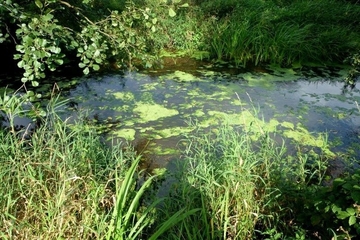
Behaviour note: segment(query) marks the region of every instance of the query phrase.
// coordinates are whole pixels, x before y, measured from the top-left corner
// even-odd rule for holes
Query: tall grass
[[[194,211],[178,211],[174,217],[163,220],[157,220],[155,226],[156,211],[155,206],[163,200],[159,199],[147,204],[144,199],[155,176],[150,177],[138,188],[138,174],[137,167],[141,158],[133,152],[124,153],[121,146],[108,147],[104,145],[94,130],[83,122],[70,123],[70,119],[62,120],[56,112],[66,104],[55,97],[51,99],[47,107],[47,116],[41,119],[41,123],[38,128],[31,130],[27,128],[18,131],[14,126],[14,119],[26,111],[22,107],[27,103],[26,98],[14,95],[9,97],[5,94],[1,99],[1,110],[7,117],[10,124],[9,129],[0,131],[0,208],[1,212],[0,221],[0,238],[5,239],[137,239],[146,236],[150,239],[162,234],[179,221],[194,213]]]
[[[116,151],[112,152],[105,149],[93,132],[87,130],[80,126],[70,130],[67,121],[62,121],[53,111],[64,103],[59,101],[56,105],[49,104],[48,115],[44,118],[41,126],[30,133],[28,128],[19,132],[15,132],[13,122],[20,112],[21,107],[26,102],[18,96],[13,96],[4,99],[8,104],[13,105],[14,109],[4,109],[9,117],[11,131],[1,131],[0,136],[1,141],[0,156],[0,192],[1,226],[0,230],[3,238],[8,239],[35,239],[86,238],[97,237],[99,232],[105,231],[107,227],[104,220],[104,211],[106,199],[110,198],[105,182],[100,179],[111,173],[107,167],[110,163],[120,170],[125,166],[125,162],[116,155]],[[21,100],[14,103],[9,101],[16,98]]]
[[[358,27],[360,23],[360,5],[338,0],[296,0],[292,1],[274,0],[263,1],[259,0],[196,0],[188,1],[188,7],[183,7],[182,2],[174,1],[139,0],[134,3],[150,8],[156,15],[158,21],[155,34],[151,36],[151,40],[148,45],[153,45],[160,49],[185,52],[191,54],[197,51],[208,51],[212,59],[234,61],[237,65],[258,64],[262,62],[282,64],[286,66],[294,62],[317,62],[342,61],[353,52],[357,52],[360,48],[360,31]],[[176,12],[176,16],[170,18],[168,12],[169,8],[173,8]]]
[[[289,224],[293,219],[295,213],[300,206],[296,206],[298,193],[305,189],[311,182],[319,185],[324,174],[324,166],[326,162],[310,157],[299,150],[297,156],[289,156],[284,144],[278,144],[259,125],[245,121],[247,126],[241,130],[235,128],[229,124],[225,124],[205,134],[201,131],[198,135],[191,136],[186,140],[187,145],[176,182],[171,193],[171,198],[166,202],[164,210],[164,218],[181,208],[191,209],[200,208],[200,212],[191,216],[171,229],[167,237],[162,239],[251,239],[285,237],[295,237],[296,228],[295,224]]]
[[[353,51],[357,51],[360,47],[359,41],[360,31],[358,30],[360,6],[339,1],[332,0],[310,1],[255,1],[243,0],[234,5],[228,15],[220,16],[219,21],[213,26],[213,30],[209,35],[209,44],[211,54],[219,59],[230,59],[241,65],[251,62],[257,64],[261,62],[270,62],[288,65],[294,62],[303,62],[312,61],[316,62],[329,61],[341,61]],[[211,6],[216,5],[206,1],[202,4],[211,12]],[[215,1],[221,8],[220,1]],[[223,31],[218,31],[220,26]]]
[[[70,124],[70,119],[61,119],[57,113],[67,103],[55,97],[49,103],[46,116],[41,119],[41,124],[34,130],[27,129],[19,130],[12,126],[16,117],[27,112],[23,107],[27,100],[17,96],[9,96],[5,95],[0,98],[0,109],[10,123],[9,128],[0,131],[0,225],[0,238],[5,239],[202,239],[253,239],[308,238],[312,233],[308,222],[300,217],[312,215],[306,209],[316,209],[319,215],[324,212],[316,208],[317,202],[329,204],[320,199],[311,202],[311,197],[319,188],[326,194],[329,189],[322,189],[321,184],[326,170],[327,160],[314,152],[303,153],[300,147],[295,149],[295,154],[289,155],[284,143],[276,143],[270,134],[263,130],[255,108],[243,116],[252,114],[254,121],[243,119],[244,125],[241,129],[225,123],[205,134],[202,129],[187,138],[179,169],[169,195],[164,199],[158,199],[150,189],[157,176],[148,176],[145,182],[140,184],[138,166],[142,158],[130,150],[126,155],[120,146],[108,147],[101,143],[100,138],[91,127],[80,121]],[[330,236],[321,231],[325,238]],[[320,225],[326,229],[327,225]]]

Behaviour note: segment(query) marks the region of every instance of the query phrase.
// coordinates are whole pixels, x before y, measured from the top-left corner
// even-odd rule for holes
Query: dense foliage
[[[0,5],[0,48],[4,55],[3,63],[15,61],[18,68],[23,70],[22,81],[37,86],[46,73],[66,64],[80,67],[84,74],[98,70],[107,65],[130,68],[140,64],[150,68],[156,62],[161,50],[174,51],[184,50],[189,54],[201,58],[208,57],[221,60],[231,60],[238,64],[244,65],[248,63],[272,62],[287,65],[296,62],[314,61],[318,62],[331,61],[341,61],[357,52],[360,47],[360,4],[355,1],[329,0],[313,1],[296,1],[274,0],[269,1],[251,0],[161,0],[104,1],[96,0],[4,0]]]
[[[14,56],[18,67],[24,70],[22,82],[31,81],[34,86],[38,85],[37,80],[45,77],[45,71],[53,71],[66,61],[76,64],[87,74],[91,70],[99,70],[101,66],[105,64],[108,59],[115,58],[120,62],[131,67],[134,58],[142,60],[149,65],[153,58],[151,46],[151,36],[156,30],[157,18],[150,8],[139,8],[132,2],[118,3],[117,7],[108,2],[86,1],[71,1],[67,2],[55,0],[17,1],[7,0],[0,4],[2,33],[0,41],[8,48],[15,46],[16,50]],[[121,10],[113,10],[107,8],[112,6]]]

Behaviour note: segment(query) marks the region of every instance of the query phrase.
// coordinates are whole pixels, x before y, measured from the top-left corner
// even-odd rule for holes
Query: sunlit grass
[[[188,239],[249,239],[294,236],[307,236],[305,229],[301,228],[301,221],[296,225],[296,215],[303,212],[302,206],[311,205],[305,197],[316,189],[308,186],[321,186],[328,162],[315,152],[303,153],[300,147],[295,148],[295,154],[289,155],[284,143],[275,142],[272,135],[266,131],[258,121],[262,121],[256,108],[240,110],[252,112],[254,120],[241,129],[225,123],[206,132],[200,128],[185,139],[186,145],[169,195],[160,199],[150,187],[155,185],[157,176],[146,176],[145,181],[139,181],[140,173],[138,167],[141,157],[128,147],[125,153],[121,146],[108,147],[104,145],[94,129],[81,120],[61,119],[57,113],[66,104],[54,96],[47,107],[47,114],[39,119],[41,124],[33,130],[26,128],[20,131],[13,126],[0,132],[0,209],[3,213],[0,217],[0,236],[4,239]],[[1,108],[8,121],[13,123],[15,117],[26,112],[23,108],[25,100],[17,96],[19,101],[3,96]]]
[[[183,154],[174,186],[170,196],[163,210],[164,218],[181,208],[191,209],[200,208],[200,212],[191,216],[168,231],[169,235],[165,239],[253,239],[280,236],[292,236],[297,229],[289,223],[300,205],[296,207],[296,194],[311,184],[320,185],[325,172],[327,161],[320,159],[318,155],[303,154],[299,147],[296,156],[290,156],[284,144],[276,143],[269,134],[257,124],[248,123],[248,127],[243,129],[228,125],[224,118],[224,124],[205,133],[201,129],[197,134],[189,136],[186,141],[187,147]],[[252,108],[254,116],[258,115],[256,108]],[[254,134],[258,135],[255,139]]]
[[[122,158],[120,149],[115,147],[111,152],[101,143],[98,136],[79,122],[75,127],[69,124],[69,120],[63,120],[54,112],[66,103],[54,98],[47,107],[47,115],[41,119],[41,125],[36,129],[25,129],[15,132],[13,123],[14,118],[19,116],[27,99],[17,96],[13,96],[9,98],[2,98],[13,108],[4,108],[10,122],[10,131],[1,131],[0,166],[1,179],[0,190],[1,226],[0,230],[3,238],[8,239],[49,239],[72,238],[80,239],[99,238],[101,233],[106,231],[109,226],[106,222],[108,211],[112,209],[114,193],[108,186],[107,180],[113,178],[115,172],[124,172],[126,168],[126,160]],[[8,101],[13,98],[18,98],[17,103]]]
[[[153,238],[151,233],[146,234],[155,221],[156,213],[155,208],[162,199],[157,199],[150,203],[144,203],[145,194],[156,176],[149,177],[142,185],[138,187],[138,165],[141,158],[130,150],[125,154],[120,145],[110,148],[104,145],[94,130],[83,122],[60,118],[56,111],[63,107],[66,102],[62,102],[55,96],[47,106],[47,115],[40,120],[40,126],[32,130],[26,128],[15,132],[14,119],[24,112],[23,106],[27,102],[25,98],[17,96],[2,97],[2,110],[8,118],[10,125],[9,129],[0,131],[1,146],[0,151],[0,207],[2,214],[0,218],[0,235],[2,239],[138,239],[144,236],[154,239],[179,221],[194,213],[194,211],[179,211],[172,218],[156,221],[156,226],[152,226]]]

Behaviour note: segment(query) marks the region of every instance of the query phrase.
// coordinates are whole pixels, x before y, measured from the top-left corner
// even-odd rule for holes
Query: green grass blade
[[[197,212],[202,210],[199,208],[193,209],[186,212],[183,212],[187,209],[183,208],[185,209],[182,209],[177,212],[164,222],[161,226],[148,240],[155,240],[160,236],[166,232],[167,230],[183,220],[189,216],[196,213]]]

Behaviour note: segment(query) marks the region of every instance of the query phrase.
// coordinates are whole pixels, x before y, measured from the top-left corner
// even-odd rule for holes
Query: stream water
[[[178,65],[157,71],[128,72],[123,74],[96,75],[67,81],[72,86],[62,93],[70,100],[69,106],[64,115],[78,117],[80,113],[88,112],[86,118],[94,122],[109,144],[117,144],[121,141],[135,144],[139,150],[151,156],[151,168],[168,167],[172,160],[178,158],[184,137],[200,129],[206,131],[216,128],[223,122],[244,128],[254,123],[262,130],[276,135],[279,142],[284,139],[289,148],[296,146],[318,150],[336,160],[351,159],[355,164],[360,155],[360,112],[356,104],[360,101],[360,90],[356,87],[352,89],[344,87],[343,79],[349,70],[344,67],[310,67],[301,66],[285,69],[274,66],[258,67],[249,69],[221,67],[207,64],[192,65],[185,61],[184,66]],[[27,125],[20,122],[19,125]]]
[[[178,155],[178,150],[185,135],[193,133],[197,129],[210,129],[215,128],[225,121],[229,124],[243,126],[256,122],[261,125],[262,130],[274,133],[281,139],[285,139],[289,146],[299,145],[308,149],[319,149],[334,159],[347,158],[358,159],[359,155],[360,115],[356,103],[360,101],[360,92],[358,88],[349,89],[344,86],[343,79],[349,69],[341,67],[303,67],[284,69],[272,66],[247,70],[236,68],[225,69],[208,65],[189,68],[169,68],[157,71],[128,72],[124,74],[112,74],[85,78],[67,93],[75,110],[71,114],[76,114],[81,110],[89,111],[88,118],[94,121],[105,134],[108,141],[115,145],[119,141],[132,143],[149,147],[145,151],[152,155],[151,159],[153,167],[164,167]]]

